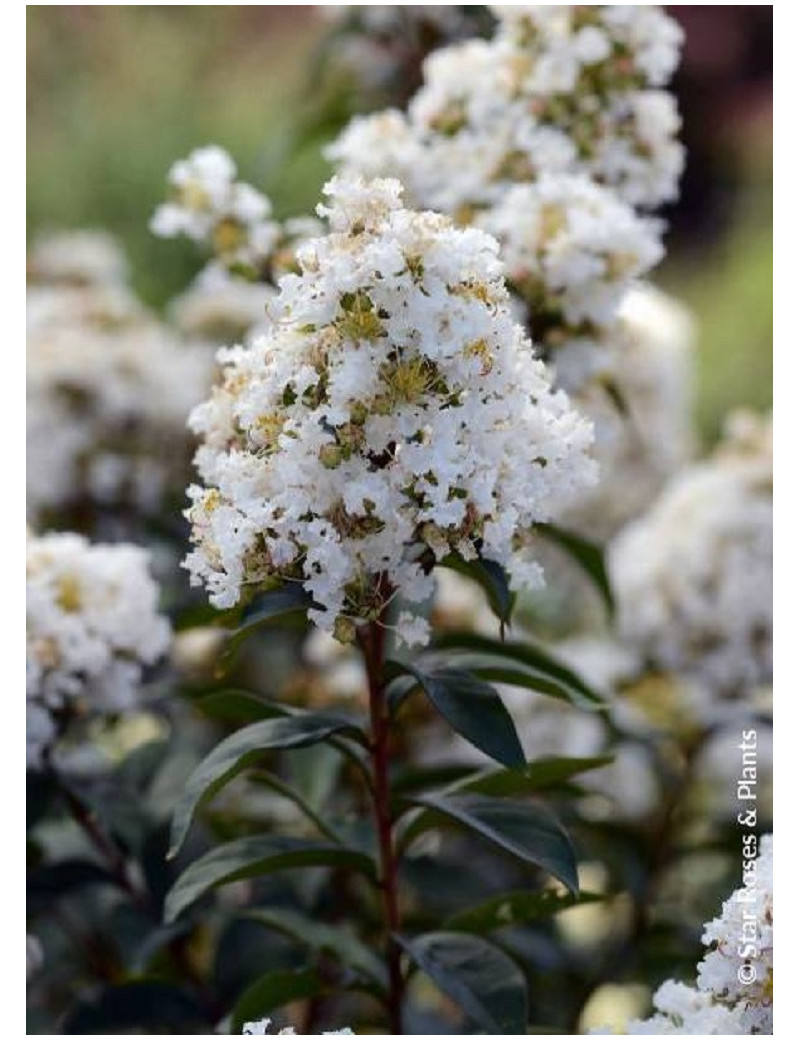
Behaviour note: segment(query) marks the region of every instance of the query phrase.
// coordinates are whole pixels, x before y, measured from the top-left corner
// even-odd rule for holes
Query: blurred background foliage
[[[314,204],[327,169],[318,145],[333,134],[348,115],[320,77],[320,42],[329,30],[322,9],[308,6],[41,6],[28,8],[28,234],[61,227],[103,227],[119,235],[132,260],[135,285],[147,301],[158,307],[184,286],[196,268],[196,254],[186,243],[157,241],[148,231],[147,220],[163,194],[165,173],[175,159],[208,142],[220,143],[236,158],[244,179],[268,191],[280,216],[307,212]],[[698,417],[704,439],[715,438],[721,417],[733,405],[768,407],[771,400],[772,277],[771,188],[771,6],[672,7],[687,32],[685,57],[678,84],[689,156],[682,201],[669,218],[668,258],[655,279],[686,301],[697,315],[699,340]]]

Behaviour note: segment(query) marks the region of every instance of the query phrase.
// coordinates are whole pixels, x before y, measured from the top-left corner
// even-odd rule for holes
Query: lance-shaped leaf
[[[525,1034],[527,1022],[527,986],[525,978],[518,966],[500,948],[473,934],[442,931],[431,933],[409,940],[398,937],[399,942],[415,965],[433,980],[439,989],[464,1011],[469,1019],[489,1035]]]
[[[550,917],[571,907],[601,900],[601,896],[581,892],[577,897],[567,893],[546,890],[542,891],[513,891],[495,896],[476,906],[457,913],[447,921],[445,927],[449,930],[484,934],[507,927],[525,924]]]
[[[295,911],[280,908],[270,909],[259,909],[248,912],[247,918],[272,930],[280,933],[315,953],[328,953],[382,990],[386,988],[387,983],[385,966],[382,960],[344,927],[330,925],[312,919]]]
[[[542,675],[556,681],[574,704],[584,707],[604,707],[604,699],[567,665],[552,654],[532,642],[502,642],[472,633],[455,632],[444,634],[435,641],[434,652],[457,650],[480,655],[485,668],[498,667],[512,663],[522,679],[525,671]],[[543,688],[541,692],[549,692]]]
[[[263,719],[287,715],[289,711],[286,706],[263,698],[249,691],[234,689],[221,689],[203,693],[193,698],[193,705],[204,715],[209,718],[239,725],[259,721]]]
[[[530,762],[520,769],[508,770],[489,769],[454,780],[445,792],[473,793],[497,797],[505,797],[522,794],[528,794],[562,785],[574,777],[610,764],[615,760],[613,755],[590,757],[547,757]]]
[[[302,969],[300,970],[278,970],[269,972],[261,976],[244,991],[236,1002],[232,1014],[231,1033],[240,1034],[245,1023],[262,1019],[277,1008],[283,1007],[293,1001],[305,999],[325,992],[328,987],[326,983],[314,969]]]
[[[478,679],[468,671],[444,667],[436,670],[426,671],[404,664],[399,666],[413,676],[434,706],[453,728],[459,734],[481,751],[501,764],[511,768],[524,765],[525,756],[512,718],[496,690],[490,685]]]
[[[598,590],[610,614],[613,618],[615,610],[615,603],[613,593],[606,569],[604,553],[601,547],[583,537],[552,524],[536,524],[535,529],[543,536],[562,548],[577,564]]]
[[[508,576],[501,565],[493,561],[479,559],[467,561],[457,554],[451,554],[442,560],[439,565],[455,571],[471,579],[481,586],[486,596],[490,608],[504,627],[509,621],[513,610],[515,598],[509,586]]]
[[[462,795],[422,795],[407,800],[428,810],[410,823],[402,838],[403,845],[407,847],[420,834],[437,825],[442,816],[464,826],[496,847],[521,860],[541,867],[560,880],[576,894],[579,888],[575,855],[568,835],[553,814],[542,806],[528,801],[501,800],[474,794]]]
[[[287,584],[258,595],[248,604],[237,618],[222,656],[226,660],[231,658],[243,640],[260,627],[279,620],[283,622],[302,619],[309,607],[313,606],[313,600],[299,584]]]
[[[242,770],[255,763],[268,751],[306,747],[338,734],[361,738],[363,734],[354,721],[345,717],[316,713],[298,712],[290,715],[269,719],[252,724],[226,738],[197,766],[187,781],[174,813],[169,856],[174,858],[183,843],[197,808]]]
[[[287,868],[305,868],[323,866],[353,868],[374,880],[376,873],[372,860],[360,851],[338,844],[271,835],[256,835],[238,839],[214,849],[191,864],[177,880],[167,896],[165,904],[165,919],[169,922],[174,920],[187,908],[214,888],[240,879],[263,875]]]

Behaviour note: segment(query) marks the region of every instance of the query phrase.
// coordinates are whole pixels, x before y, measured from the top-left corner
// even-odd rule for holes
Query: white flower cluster
[[[166,238],[185,236],[208,247],[221,264],[254,280],[273,281],[287,270],[293,269],[296,243],[319,231],[318,222],[299,219],[282,223],[271,218],[272,208],[270,200],[253,186],[237,179],[237,168],[231,157],[218,146],[210,145],[195,150],[186,158],[175,163],[167,175],[172,199],[157,208],[150,225],[154,234]]]
[[[661,9],[649,6],[525,6],[492,8],[501,21],[492,40],[472,40],[433,52],[424,64],[424,83],[405,113],[393,110],[355,119],[327,152],[344,173],[399,177],[414,205],[448,213],[460,223],[478,226],[498,237],[510,287],[526,304],[532,339],[554,362],[560,383],[560,354],[566,344],[613,341],[618,307],[625,292],[662,258],[661,223],[638,214],[635,207],[650,209],[675,196],[684,153],[675,136],[679,127],[673,96],[662,89],[677,63],[682,31]]]
[[[191,488],[194,549],[186,564],[195,582],[205,582],[215,606],[229,607],[275,578],[300,581],[318,604],[313,616],[321,626],[346,638],[357,620],[378,617],[396,590],[410,607],[397,620],[402,639],[424,642],[428,626],[412,609],[432,595],[431,563],[453,551],[472,559],[478,552],[509,567],[519,587],[541,584],[541,571],[533,555],[532,523],[550,518],[594,478],[594,464],[586,457],[592,429],[550,385],[546,371],[511,315],[494,241],[476,229],[458,230],[446,217],[403,209],[397,181],[333,180],[325,189],[331,233],[306,245],[298,254],[300,273],[282,278],[269,333],[250,347],[225,351],[223,381],[210,400],[192,413],[191,423],[204,440],[195,459],[206,487]]]
[[[639,651],[644,661],[659,669],[693,678],[722,698],[741,698],[758,685],[772,682],[772,422],[739,416],[730,429],[728,439],[713,458],[680,472],[645,515],[625,528],[610,546],[609,567],[618,602],[620,631],[629,644]]]
[[[761,838],[759,857],[746,858],[743,885],[723,905],[721,916],[707,925],[703,934],[703,943],[711,948],[699,964],[696,987],[669,980],[663,984],[654,996],[655,1015],[648,1020],[632,1022],[626,1030],[626,1035],[771,1035],[773,1031],[773,867],[772,839],[771,835]]]
[[[148,572],[148,553],[132,545],[93,545],[75,533],[29,536],[26,557],[27,581],[26,638],[28,745],[28,763],[35,766],[41,763],[43,753],[58,734],[57,718],[68,719],[71,713],[106,714],[134,708],[145,666],[154,664],[166,652],[170,639],[170,626],[158,612],[158,588]]]
[[[654,207],[675,195],[684,155],[675,137],[680,124],[672,95],[662,89],[677,63],[682,34],[676,23],[656,6],[523,5],[494,9],[501,21],[491,41],[471,40],[435,51],[425,60],[423,85],[410,104],[407,118],[394,111],[355,120],[330,151],[333,158],[366,174],[391,173],[404,177],[413,201],[450,212],[496,204],[513,183],[530,183],[546,173],[581,174],[612,189],[633,206]],[[390,165],[392,154],[401,158],[401,170]]]
[[[531,309],[538,343],[551,349],[562,345],[566,338],[609,326],[615,318],[621,298],[628,287],[662,258],[663,251],[659,238],[659,225],[637,216],[631,208],[606,189],[581,176],[544,174],[535,184],[515,185],[477,222],[499,240],[510,283]]]
[[[245,1023],[242,1030],[242,1035],[298,1035],[293,1027],[289,1027],[276,1030],[272,1029],[272,1019],[261,1019],[261,1020]],[[346,1028],[344,1029],[324,1032],[317,1035],[354,1035],[351,1029]]]
[[[69,285],[32,285],[28,290],[27,383],[27,496],[30,516],[36,518],[52,510],[84,504],[125,505],[148,513],[159,506],[172,475],[183,472],[191,450],[185,425],[187,413],[208,392],[213,370],[213,353],[208,347],[184,342],[149,315],[124,284],[105,283]]]

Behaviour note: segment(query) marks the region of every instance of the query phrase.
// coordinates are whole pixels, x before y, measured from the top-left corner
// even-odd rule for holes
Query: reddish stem
[[[386,945],[386,959],[389,977],[388,1009],[390,1018],[390,1030],[393,1035],[402,1035],[403,978],[401,968],[401,951],[394,937],[401,927],[398,893],[398,862],[394,842],[392,823],[389,775],[390,751],[389,747],[390,727],[390,714],[383,681],[383,670],[385,654],[385,630],[380,620],[372,623],[359,633],[359,642],[364,658],[368,677],[371,732],[370,751],[374,785],[373,800],[380,859],[380,885],[382,894]]]

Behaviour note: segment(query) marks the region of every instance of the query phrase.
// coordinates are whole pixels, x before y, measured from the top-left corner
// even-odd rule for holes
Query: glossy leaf
[[[490,667],[492,663],[491,658],[524,666],[558,681],[569,694],[573,703],[581,706],[604,707],[604,699],[567,665],[543,648],[531,642],[501,642],[475,633],[445,633],[436,640],[435,648],[437,652],[455,650],[476,652],[486,656],[485,666]],[[495,660],[495,666],[500,664]]]
[[[512,718],[496,690],[490,685],[478,679],[468,671],[450,668],[427,672],[410,666],[403,666],[418,682],[430,701],[456,732],[485,754],[509,768],[524,765],[525,756]]]
[[[503,952],[490,942],[472,934],[442,931],[427,934],[411,940],[399,939],[405,951],[417,967],[432,979],[439,989],[447,996],[482,1030],[491,1035],[525,1034],[527,1022],[527,986],[525,978],[518,966]]]
[[[237,774],[260,759],[268,751],[305,747],[324,740],[336,734],[345,734],[360,737],[361,732],[352,720],[339,716],[303,712],[270,719],[255,723],[233,734],[221,742],[197,767],[188,779],[174,812],[169,857],[176,855],[184,841],[194,815],[198,807],[209,799]]]
[[[501,565],[493,561],[480,559],[468,561],[453,553],[444,559],[438,564],[458,572],[479,584],[483,590],[492,611],[504,627],[509,621],[513,610],[515,598],[510,588],[507,574]]]
[[[191,864],[178,879],[168,894],[165,903],[165,919],[169,922],[174,920],[186,909],[213,889],[236,880],[262,875],[289,868],[304,868],[324,866],[340,866],[358,870],[370,878],[376,877],[373,861],[362,852],[337,844],[271,835],[256,835],[241,838],[212,850]]]
[[[428,809],[410,824],[403,837],[403,843],[406,847],[420,834],[437,825],[441,815],[460,824],[500,849],[521,860],[541,867],[560,880],[574,892],[578,891],[577,865],[574,852],[568,836],[552,813],[540,805],[525,801],[500,800],[475,794],[456,794],[452,795],[421,795],[408,801]]]
[[[256,596],[244,609],[238,617],[236,626],[232,631],[223,653],[223,658],[228,659],[235,653],[242,641],[258,628],[272,622],[300,617],[313,605],[313,601],[300,584],[287,584],[275,589],[264,592]]]

